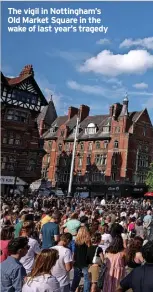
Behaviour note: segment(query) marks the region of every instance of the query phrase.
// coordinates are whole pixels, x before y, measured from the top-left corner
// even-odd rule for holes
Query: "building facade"
[[[139,112],[129,112],[129,102],[127,97],[125,97],[122,104],[118,103],[113,104],[109,109],[109,113],[105,115],[89,116],[90,109],[87,105],[82,105],[78,108],[70,107],[67,115],[58,117],[52,124],[49,130],[45,132],[43,136],[45,141],[44,146],[46,153],[43,160],[43,176],[50,179],[55,187],[61,187],[64,191],[68,189],[71,161],[77,117],[79,113],[79,127],[77,135],[77,141],[74,166],[72,191],[88,191],[93,193],[121,195],[122,194],[127,195],[144,193],[147,189],[144,183],[148,168],[153,156],[153,128],[146,108]]]
[[[53,121],[51,118],[48,125],[45,116],[41,111],[42,106],[47,112],[49,105],[35,80],[32,65],[26,65],[17,78],[9,78],[1,74],[1,187],[2,193],[7,194],[15,187],[21,186],[28,187],[29,184],[41,177],[42,156],[44,156],[43,139],[40,139],[41,133],[41,124],[47,130]]]

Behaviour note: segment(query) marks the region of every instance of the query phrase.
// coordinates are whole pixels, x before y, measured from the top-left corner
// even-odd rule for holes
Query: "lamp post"
[[[79,120],[79,116],[77,116],[76,127],[74,139],[73,149],[72,156],[71,164],[70,175],[68,189],[68,197],[71,197],[72,184],[73,180],[73,176],[74,164],[75,156],[76,148],[77,136],[78,132]]]

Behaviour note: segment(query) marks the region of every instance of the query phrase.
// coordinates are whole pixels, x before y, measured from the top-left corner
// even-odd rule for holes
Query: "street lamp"
[[[70,176],[69,181],[68,192],[68,196],[66,197],[71,197],[72,184],[73,180],[73,176],[74,164],[75,156],[76,148],[77,136],[78,132],[79,120],[79,116],[77,116],[76,128],[75,132],[74,141],[73,147],[72,158],[71,163]]]

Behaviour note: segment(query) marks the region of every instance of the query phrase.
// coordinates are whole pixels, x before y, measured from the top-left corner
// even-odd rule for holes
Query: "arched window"
[[[114,143],[114,148],[116,148],[116,150],[119,146],[119,144],[117,140],[115,140]]]
[[[88,124],[87,128],[85,130],[85,134],[90,134],[91,135],[96,133],[97,129],[96,125],[93,123],[89,123],[91,124]]]

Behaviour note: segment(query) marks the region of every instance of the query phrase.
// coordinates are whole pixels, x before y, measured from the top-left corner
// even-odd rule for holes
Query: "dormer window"
[[[116,150],[119,146],[119,144],[117,140],[115,140],[114,143],[114,147]]]
[[[104,134],[105,133],[109,133],[110,131],[110,127],[108,126],[104,126],[103,129]]]
[[[89,123],[91,124],[88,124],[87,128],[85,130],[85,134],[90,135],[96,134],[97,130],[97,128],[95,124],[93,123]]]
[[[50,128],[50,133],[55,133],[56,132],[58,128],[56,124],[55,125],[54,124],[52,128]]]

